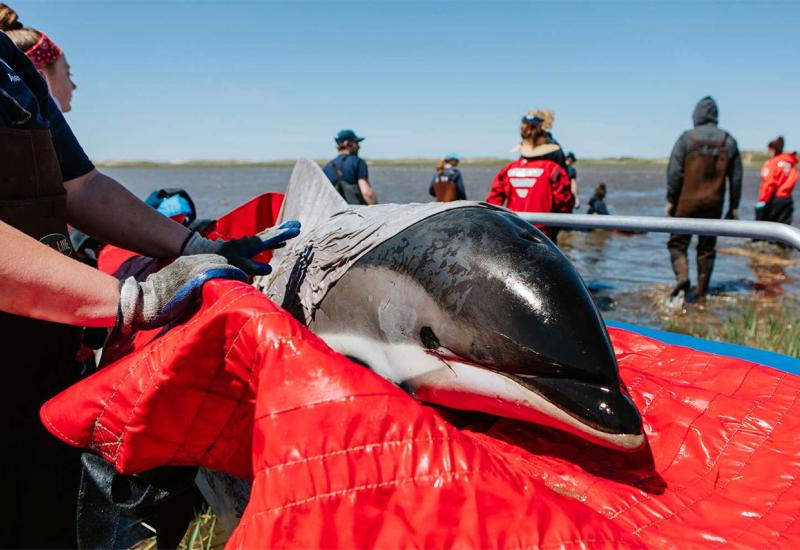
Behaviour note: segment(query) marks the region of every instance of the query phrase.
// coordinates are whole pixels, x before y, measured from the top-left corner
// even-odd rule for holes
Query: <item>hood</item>
[[[776,155],[775,160],[778,161],[783,161],[789,163],[795,167],[798,163],[798,156],[797,152],[788,153],[784,152],[779,155]]]
[[[694,109],[692,117],[694,126],[709,124],[717,125],[718,121],[718,108],[714,99],[709,96],[706,96],[698,102]]]

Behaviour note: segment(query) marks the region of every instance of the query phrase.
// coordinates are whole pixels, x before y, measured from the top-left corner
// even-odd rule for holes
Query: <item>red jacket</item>
[[[565,170],[555,162],[538,158],[521,158],[506,165],[495,177],[486,199],[487,203],[504,206],[513,211],[520,212],[571,212],[574,199],[571,194],[569,180]]]
[[[763,164],[761,171],[761,176],[762,180],[759,192],[758,202],[768,202],[774,198],[790,198],[793,190],[798,180],[798,172],[797,170],[798,158],[796,151],[795,153],[784,153],[774,156]]]

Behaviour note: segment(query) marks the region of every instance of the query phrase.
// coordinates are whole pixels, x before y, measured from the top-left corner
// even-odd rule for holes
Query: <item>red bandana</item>
[[[33,63],[37,70],[41,70],[55,62],[64,52],[48,37],[43,32],[40,38],[30,49],[25,52],[27,56]]]

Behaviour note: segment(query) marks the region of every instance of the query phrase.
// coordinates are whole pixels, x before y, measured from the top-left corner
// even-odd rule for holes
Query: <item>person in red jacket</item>
[[[793,206],[792,192],[798,180],[798,173],[797,169],[798,159],[797,153],[784,153],[784,138],[780,136],[768,144],[768,151],[771,158],[763,164],[761,171],[761,182],[756,210],[756,219],[762,221],[772,221],[788,224],[792,224]]]
[[[564,156],[558,144],[549,142],[543,119],[535,115],[527,115],[522,119],[521,134],[520,158],[503,167],[495,177],[485,200],[491,204],[500,205],[517,212],[551,212],[568,213],[572,211],[574,200],[566,170],[557,161]],[[538,226],[556,243],[558,229]]]

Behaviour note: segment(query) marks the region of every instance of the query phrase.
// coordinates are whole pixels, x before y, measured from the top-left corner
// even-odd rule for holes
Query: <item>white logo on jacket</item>
[[[526,198],[531,188],[536,184],[538,177],[544,173],[544,170],[540,168],[513,168],[508,171],[509,180],[516,194],[521,198]]]

